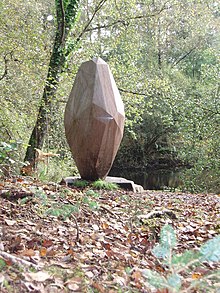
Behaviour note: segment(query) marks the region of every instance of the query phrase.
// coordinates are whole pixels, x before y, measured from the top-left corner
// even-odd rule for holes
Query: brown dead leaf
[[[28,257],[34,256],[36,252],[32,249],[28,249],[23,251],[20,253],[20,255],[25,256],[30,256]]]
[[[53,244],[52,240],[48,239],[44,239],[42,243],[42,246],[47,248],[52,246]]]
[[[73,291],[79,291],[81,283],[82,283],[82,279],[79,277],[74,277],[70,279],[65,282],[65,284],[68,288],[69,289]]]
[[[4,275],[0,273],[0,284],[2,284],[5,280],[5,276]]]
[[[80,287],[78,284],[74,283],[68,283],[67,285],[68,289],[72,290],[73,291],[79,291]]]
[[[11,240],[10,247],[10,251],[12,252],[16,252],[14,251],[20,250],[22,249],[21,242],[22,238],[21,240],[21,236],[18,235],[17,237]]]
[[[197,280],[195,279],[200,279],[202,276],[202,274],[197,272],[192,274],[192,279]]]
[[[142,280],[142,273],[139,271],[137,270],[132,273],[132,277],[136,282],[140,280],[141,278]]]
[[[47,254],[47,249],[44,247],[43,246],[40,250],[40,255],[41,257],[45,257]]]
[[[106,242],[101,241],[101,243],[102,247],[106,249],[106,250],[110,250],[111,248],[111,244]]]
[[[52,249],[51,249],[47,251],[46,256],[49,257],[54,257],[56,255],[56,251]]]
[[[74,256],[75,254],[75,253],[72,249],[69,249],[68,251],[67,249],[67,253],[70,255]]]
[[[109,224],[105,222],[103,223],[102,224],[102,228],[105,230],[109,228]]]
[[[98,290],[98,292],[103,293],[105,293],[105,289],[102,285],[97,282],[93,282],[92,285],[93,288]]]

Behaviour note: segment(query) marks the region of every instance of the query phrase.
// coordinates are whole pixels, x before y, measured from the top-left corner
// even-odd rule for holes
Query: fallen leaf
[[[68,289],[72,290],[73,291],[78,291],[80,287],[79,286],[78,284],[74,283],[68,283],[67,285]]]
[[[41,257],[45,257],[47,254],[47,249],[44,247],[43,246],[40,250],[40,255]]]
[[[103,293],[105,293],[105,289],[102,285],[97,282],[93,282],[92,285],[93,288],[98,290],[98,292]]]
[[[87,271],[86,273],[85,271],[85,276],[87,276],[89,278],[93,278],[94,276],[94,275],[91,271]]]
[[[141,278],[142,280],[142,273],[139,271],[137,270],[132,273],[132,277],[136,282],[140,280]]]
[[[200,273],[193,273],[192,275],[192,279],[200,279],[202,276],[202,274]]]
[[[52,277],[51,276],[48,272],[42,271],[40,271],[36,273],[28,273],[27,276],[28,276],[33,280],[39,282],[43,282]]]
[[[35,251],[32,249],[28,249],[23,251],[20,253],[20,255],[25,256],[30,256],[30,257],[35,255]]]
[[[48,240],[50,239],[46,240],[46,239],[42,242],[42,246],[47,248],[52,246],[53,244],[52,240]]]
[[[0,274],[0,283],[3,283],[5,279],[5,276],[2,274]]]
[[[8,226],[12,226],[16,224],[17,222],[14,220],[5,219],[5,221]]]

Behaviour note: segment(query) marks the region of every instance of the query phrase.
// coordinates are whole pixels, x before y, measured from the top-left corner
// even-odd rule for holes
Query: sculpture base
[[[120,188],[130,191],[132,191],[135,193],[140,193],[144,191],[143,187],[140,185],[135,184],[133,181],[120,177],[115,177],[107,176],[105,179],[106,182],[113,183],[117,184]],[[72,185],[75,183],[73,182],[79,180],[82,178],[78,176],[74,176],[72,177],[67,177],[62,179],[61,184]]]

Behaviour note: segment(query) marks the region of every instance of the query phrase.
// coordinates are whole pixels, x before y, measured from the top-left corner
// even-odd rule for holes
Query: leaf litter
[[[30,177],[20,177],[0,180],[0,292],[104,292],[154,292],[144,278],[141,272],[148,269],[161,273],[166,274],[166,270],[152,252],[153,247],[159,242],[160,229],[167,223],[173,226],[176,232],[178,241],[176,253],[181,253],[189,249],[196,249],[203,243],[219,234],[220,228],[219,216],[220,212],[220,198],[213,194],[190,194],[178,192],[173,193],[162,191],[145,191],[141,193],[134,193],[120,189],[112,191],[74,188],[53,183],[44,184]],[[207,264],[192,273],[192,278],[197,279],[205,272],[210,272],[215,268],[220,268],[220,264]],[[157,292],[170,292],[165,289]]]

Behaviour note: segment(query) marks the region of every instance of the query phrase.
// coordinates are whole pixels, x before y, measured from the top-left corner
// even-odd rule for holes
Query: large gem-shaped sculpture
[[[108,65],[101,58],[97,58],[82,64],[79,69],[71,92],[66,107],[64,120],[66,137],[80,174],[82,179],[90,180],[103,179],[106,177],[111,167],[123,136],[124,122],[125,117],[124,112],[124,107],[118,90]]]

